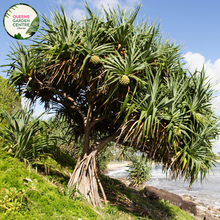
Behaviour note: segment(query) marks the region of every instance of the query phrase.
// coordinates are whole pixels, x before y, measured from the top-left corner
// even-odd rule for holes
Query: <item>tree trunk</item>
[[[68,188],[76,187],[76,189],[80,191],[93,206],[97,206],[101,207],[101,203],[98,191],[98,185],[102,193],[105,202],[106,204],[106,197],[104,191],[97,173],[96,162],[95,158],[96,154],[97,151],[92,151],[89,155],[85,154],[84,155],[83,159],[79,158],[76,165],[72,175],[68,183]]]
[[[83,157],[79,158],[67,186],[69,188],[76,187],[76,190],[79,190],[93,206],[97,206],[101,207],[101,203],[98,191],[98,185],[102,193],[105,203],[107,203],[106,197],[101,183],[98,174],[98,170],[97,170],[95,157],[97,154],[99,152],[105,147],[107,143],[115,139],[119,134],[119,132],[115,132],[114,134],[107,136],[104,137],[96,141],[95,140],[94,146],[96,146],[96,148],[90,148],[90,150],[95,149],[89,153],[88,148],[89,147],[84,145]]]

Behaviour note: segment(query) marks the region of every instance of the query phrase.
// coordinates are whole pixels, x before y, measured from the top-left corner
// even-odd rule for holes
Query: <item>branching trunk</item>
[[[96,162],[95,157],[95,151],[94,151],[88,155],[85,155],[83,159],[78,159],[78,161],[71,177],[68,184],[68,188],[71,188],[76,182],[76,189],[78,189],[86,198],[93,206],[97,206],[101,207],[101,203],[98,191],[98,185],[102,192],[103,197],[106,203],[106,197],[102,186],[99,178],[97,174]]]
[[[91,152],[92,153],[87,154],[87,153],[83,154],[83,157],[79,158],[76,165],[72,175],[68,183],[68,188],[72,188],[76,183],[76,189],[80,191],[93,206],[97,206],[101,207],[101,203],[98,191],[98,186],[100,189],[105,203],[107,203],[106,196],[101,183],[98,175],[98,171],[96,165],[96,160],[95,158],[98,152],[102,150],[107,143],[112,140],[117,136],[117,133],[114,134],[103,138],[96,142],[96,149]]]

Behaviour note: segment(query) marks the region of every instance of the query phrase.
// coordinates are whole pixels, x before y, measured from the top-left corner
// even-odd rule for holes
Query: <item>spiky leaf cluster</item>
[[[129,175],[128,176],[129,178],[132,182],[133,186],[139,186],[141,185],[149,179],[151,175],[151,171],[152,167],[148,164],[146,158],[144,158],[141,156],[134,156],[136,157],[132,158],[132,164],[129,168],[129,172],[128,170]]]

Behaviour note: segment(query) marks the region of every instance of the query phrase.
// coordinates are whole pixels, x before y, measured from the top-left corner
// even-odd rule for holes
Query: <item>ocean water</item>
[[[157,188],[166,190],[172,192],[181,196],[184,195],[191,195],[192,199],[203,204],[214,208],[215,209],[220,209],[220,163],[219,163],[209,171],[209,173],[206,179],[201,186],[200,180],[195,181],[190,190],[189,187],[189,182],[185,181],[185,183],[183,177],[176,180],[170,180],[166,174],[162,172],[161,166],[159,164],[157,167],[153,166],[151,174],[152,175],[150,180],[146,182],[147,185],[156,187]],[[128,167],[120,167],[106,173],[106,175],[115,178],[128,177]]]

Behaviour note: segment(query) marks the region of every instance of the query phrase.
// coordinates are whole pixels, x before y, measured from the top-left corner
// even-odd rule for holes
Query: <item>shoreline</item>
[[[107,168],[106,168],[105,172],[111,171],[118,168],[125,167],[131,165],[131,162],[129,161],[125,161],[121,162],[110,162],[107,164]]]
[[[186,200],[194,202],[196,205],[197,211],[197,215],[193,216],[198,220],[202,220],[206,217],[207,219],[211,219],[215,220],[219,219],[220,220],[220,209],[214,209],[214,208],[207,205],[198,200],[197,200],[190,195],[181,195],[182,199],[188,201]],[[108,173],[107,172],[116,170],[119,168],[125,167],[130,165],[132,163],[129,161],[124,161],[122,162],[112,162],[108,163],[107,168],[104,173]],[[130,181],[123,177],[119,177],[121,178],[114,178],[119,180],[122,182],[127,186],[129,186]],[[220,160],[218,160],[217,161],[220,165]]]
[[[107,164],[107,168],[106,168],[105,172],[112,171],[113,168],[113,170],[115,169],[128,166],[132,164],[132,162],[130,161],[124,161],[120,162],[110,162]],[[159,163],[152,162],[151,165],[154,165]],[[220,160],[216,160],[217,163],[220,164]]]

